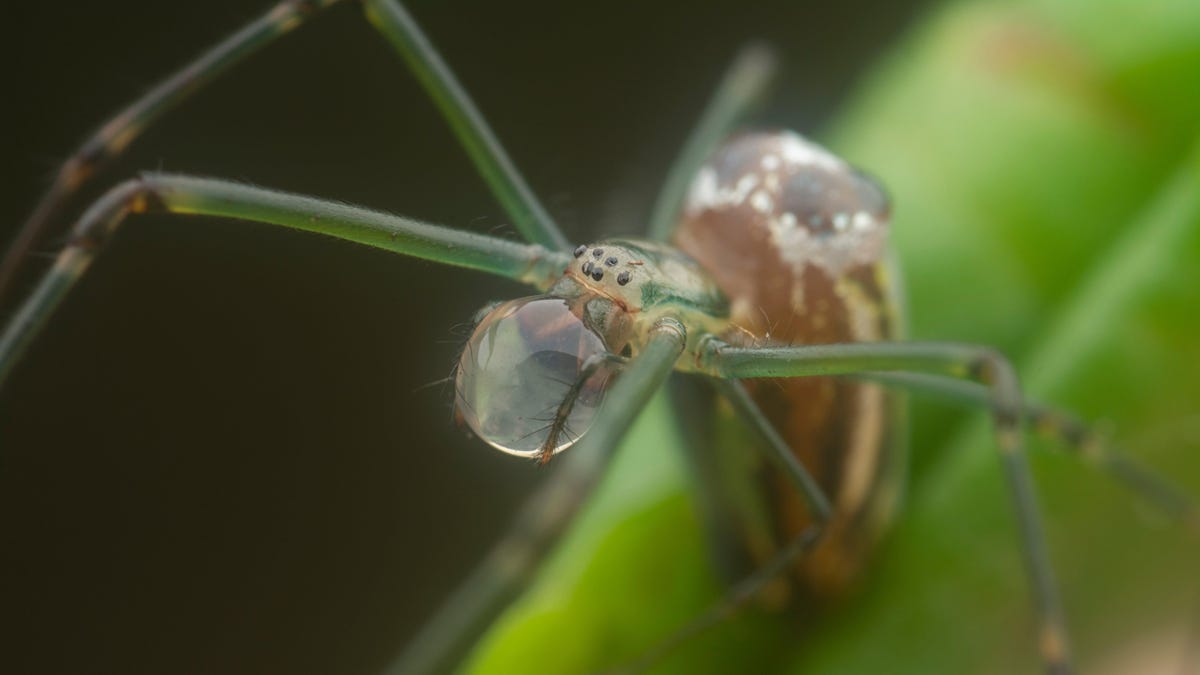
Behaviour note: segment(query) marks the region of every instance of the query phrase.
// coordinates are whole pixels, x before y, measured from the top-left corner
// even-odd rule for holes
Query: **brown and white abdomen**
[[[824,149],[789,131],[736,135],[717,150],[695,178],[687,197],[674,243],[703,266],[729,298],[734,329],[724,339],[744,345],[843,343],[897,339],[901,330],[888,264],[886,243],[890,214],[887,197],[875,182]],[[900,411],[894,397],[878,386],[825,377],[745,381],[755,400],[829,496],[835,516],[818,551],[798,564],[797,571],[808,594],[825,597],[838,594],[855,578],[867,553],[876,541],[896,501],[904,459]],[[729,501],[735,505],[745,557],[758,564],[812,521],[803,500],[784,477],[763,463],[749,465],[746,476],[729,476]],[[726,453],[755,452],[726,443],[712,451]],[[762,495],[763,504],[747,504],[745,494]],[[732,460],[719,465],[746,467],[745,460]]]

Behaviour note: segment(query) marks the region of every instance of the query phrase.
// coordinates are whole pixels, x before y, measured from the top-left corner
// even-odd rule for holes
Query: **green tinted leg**
[[[549,419],[550,432],[541,449],[538,462],[543,465],[550,461],[554,455],[554,449],[558,447],[564,435],[569,437],[574,434],[566,425],[572,411],[588,381],[602,368],[618,366],[626,362],[626,358],[613,354],[592,355],[586,360],[574,382],[569,383],[569,388]]]
[[[528,241],[559,250],[568,250],[569,243],[529,187],[467,93],[406,10],[396,0],[363,0],[366,16],[401,55],[432,97],[473,160],[491,189],[514,222],[515,227]]]
[[[946,343],[880,343],[742,348],[711,340],[704,346],[701,358],[701,369],[714,376],[730,378],[767,377],[796,377],[818,375],[844,375],[875,371],[894,371],[930,374],[977,380],[988,388],[997,443],[1017,514],[1029,576],[1041,621],[1039,636],[1040,651],[1048,672],[1067,673],[1072,671],[1067,636],[1056,583],[1047,553],[1036,500],[1025,455],[1022,428],[1023,403],[1014,370],[1004,358],[992,350],[976,346]]]
[[[827,522],[832,514],[832,507],[827,497],[814,478],[797,458],[790,447],[770,422],[741,383],[736,380],[723,379],[714,381],[719,393],[731,403],[741,419],[765,442],[767,456],[789,479],[796,491],[804,498],[819,524]]]
[[[826,495],[738,380],[713,380],[714,385],[723,397],[729,401],[740,418],[764,443],[765,455],[790,481],[793,487],[807,502],[815,522],[790,541],[786,543],[764,564],[730,588],[716,604],[641,654],[637,659],[609,672],[640,672],[648,669],[675,649],[704,631],[729,619],[746,606],[768,585],[787,572],[797,560],[818,543],[824,526],[832,516],[832,507]]]
[[[357,207],[220,180],[175,175],[147,174],[113,188],[86,210],[72,232],[71,241],[0,337],[0,382],[9,373],[20,354],[77,279],[79,279],[111,235],[130,214],[158,212],[232,217],[314,232],[436,262],[479,270],[530,284],[545,289],[564,267],[569,256],[534,245],[522,244],[433,225]]]
[[[60,167],[49,189],[40,200],[29,218],[21,227],[0,263],[0,298],[4,293],[30,250],[59,216],[64,205],[88,180],[123,152],[141,132],[165,113],[199,90],[226,70],[273,40],[296,27],[309,16],[339,0],[284,0],[262,16],[227,38],[158,84],[137,100],[101,125]]]
[[[1168,516],[1183,523],[1194,535],[1200,535],[1200,506],[1188,495],[1164,477],[1143,466],[1122,452],[1100,433],[1070,413],[1027,401],[1023,409],[1023,416],[1029,428],[1041,436],[1059,444],[1067,451],[1078,456],[1101,469]],[[972,408],[987,408],[990,404],[987,388],[975,383],[943,377],[908,373],[871,373],[864,378],[940,398],[948,402]]]
[[[452,670],[498,615],[533,579],[536,568],[568,525],[596,483],[620,440],[670,373],[683,347],[684,334],[676,322],[666,321],[654,329],[646,349],[626,366],[607,392],[605,402],[587,434],[569,452],[562,469],[524,505],[509,532],[410,643],[400,658],[385,670],[389,675],[438,673]]]
[[[787,573],[793,563],[809,551],[819,542],[821,531],[820,527],[814,525],[807,528],[791,541],[778,550],[771,559],[752,574],[731,587],[719,601],[702,614],[639,656],[636,660],[602,671],[606,675],[641,673],[648,670],[678,647],[688,642],[707,629],[731,619],[754,599],[761,590],[773,581]]]
[[[4,294],[30,250],[59,216],[65,203],[101,169],[122,153],[148,126],[231,67],[295,27],[310,16],[340,0],[283,0],[269,11],[181,68],[100,126],[61,166],[55,179],[0,260],[0,298]],[[464,90],[401,6],[392,0],[366,0],[367,16],[404,56],[444,114],[526,240],[560,250],[569,248],[565,238],[539,203]]]
[[[667,178],[654,206],[648,230],[648,238],[660,241],[668,240],[673,232],[684,197],[694,176],[715,147],[729,135],[736,125],[754,105],[761,101],[773,78],[776,65],[772,51],[763,45],[751,45],[742,50],[726,72],[700,118],[668,172]]]
[[[611,456],[612,447],[583,451],[573,450],[560,462],[561,466],[523,505],[503,537],[409,642],[401,656],[383,671],[389,675],[438,673],[451,671],[510,603],[518,597],[534,578],[539,565],[571,522],[598,482]]]

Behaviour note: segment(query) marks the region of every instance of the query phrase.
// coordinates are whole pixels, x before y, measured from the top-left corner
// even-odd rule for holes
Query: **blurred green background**
[[[451,424],[451,388],[430,384],[449,375],[473,313],[486,302],[524,293],[512,284],[313,237],[228,222],[145,218],[123,231],[0,395],[0,531],[5,532],[0,573],[9,672],[370,672],[381,664],[494,540],[519,498],[546,473],[464,437]],[[773,43],[786,63],[768,116],[772,124],[814,130],[909,19],[906,3],[574,3],[412,2],[412,10],[481,106],[534,187],[573,239],[637,231],[675,152],[735,49],[754,38]],[[424,95],[350,2],[318,18],[236,69],[150,130],[100,182],[109,184],[143,168],[209,174],[359,203],[454,226],[510,234],[505,217]],[[6,242],[62,159],[103,118],[172,70],[270,5],[242,0],[178,3],[116,1],[20,4],[1,23],[6,96],[0,234]],[[38,252],[56,251],[57,237]]]
[[[450,423],[450,388],[431,384],[448,375],[471,316],[482,303],[522,292],[510,284],[312,237],[227,222],[148,218],[128,228],[78,289],[0,396],[0,524],[7,535],[0,579],[17,671],[368,672],[377,669],[491,543],[520,497],[544,473],[464,438]],[[1199,130],[1200,20],[1192,2],[973,3],[938,13],[892,50],[915,18],[901,3],[625,3],[583,8],[569,3],[417,3],[413,9],[572,239],[637,231],[668,163],[732,53],[750,38],[770,41],[784,58],[780,87],[762,122],[816,133],[885,180],[897,201],[897,237],[912,293],[916,335],[997,343],[1016,358],[1034,392],[1110,422],[1125,443],[1197,491],[1197,275],[1196,170],[1177,176]],[[336,9],[245,64],[144,136],[109,177],[151,168],[217,175],[350,201],[479,231],[507,232],[504,218],[422,93],[351,6]],[[923,406],[918,414],[913,501],[867,592],[804,641],[783,621],[753,616],[694,644],[666,668],[728,672],[751,662],[815,672],[1014,672],[1032,664],[1030,614],[1004,495],[982,425]],[[594,667],[596,652],[634,649],[708,601],[716,584],[696,549],[694,518],[664,457],[672,452],[661,424],[642,435],[608,490],[611,520],[592,517],[605,555],[576,544],[484,657],[500,671],[556,662],[565,670]],[[4,23],[11,132],[5,135],[3,228],[22,220],[54,165],[103,116],[257,12],[242,1],[196,6],[113,1],[98,5],[22,7]],[[1050,539],[1086,666],[1111,672],[1143,671],[1181,651],[1187,617],[1200,604],[1194,547],[1107,482],[1063,457],[1039,457],[1035,468],[1050,515]],[[660,471],[644,513],[629,510],[631,473],[645,480]],[[665,574],[683,589],[676,607],[629,590],[661,591]],[[1182,237],[1139,237],[1173,216],[1185,219]],[[1175,180],[1165,215],[1141,216]],[[1121,265],[1122,251],[1152,249],[1138,265]]]

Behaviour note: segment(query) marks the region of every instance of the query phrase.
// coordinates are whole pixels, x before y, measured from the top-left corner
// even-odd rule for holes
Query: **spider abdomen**
[[[789,131],[736,135],[713,153],[694,180],[675,237],[676,244],[705,268],[728,298],[733,329],[724,339],[741,344],[824,344],[898,339],[902,330],[885,248],[890,211],[885,193],[870,179],[824,149]],[[828,495],[833,505],[833,517],[816,552],[798,562],[796,570],[808,594],[824,597],[838,596],[854,578],[894,509],[903,464],[902,413],[895,398],[877,385],[820,377],[745,382],[756,403]],[[802,498],[784,476],[764,465],[726,458],[715,460],[729,494],[718,497],[734,510],[738,524],[715,538],[744,548],[740,559],[756,566],[814,521]],[[728,414],[716,423],[728,427],[711,446],[712,453],[745,453],[750,439]]]

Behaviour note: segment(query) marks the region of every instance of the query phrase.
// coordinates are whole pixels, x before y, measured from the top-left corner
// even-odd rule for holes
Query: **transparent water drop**
[[[481,439],[503,452],[526,457],[539,456],[551,435],[553,422],[560,406],[580,376],[588,358],[608,351],[602,338],[582,322],[563,298],[539,296],[507,302],[496,307],[478,324],[462,354],[456,376],[456,405],[463,419]],[[552,454],[569,448],[587,431],[602,403],[605,388],[614,371],[607,363],[595,371],[582,386],[561,432],[552,442]]]

